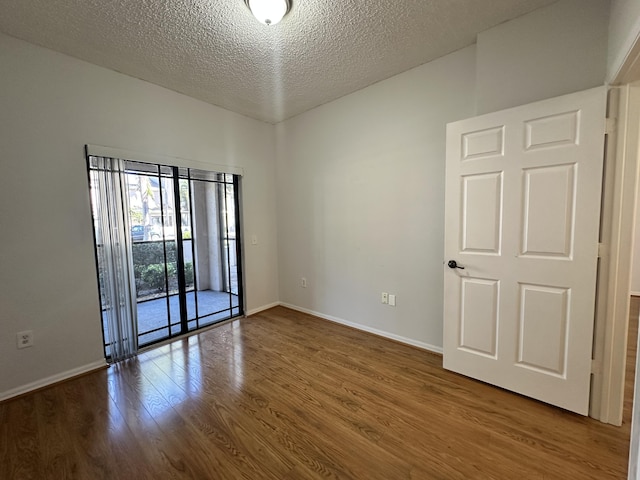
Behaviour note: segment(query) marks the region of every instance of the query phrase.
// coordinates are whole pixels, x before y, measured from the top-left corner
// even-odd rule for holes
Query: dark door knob
[[[465,268],[457,264],[458,263],[454,260],[450,260],[447,265],[448,265],[448,267],[453,269],[456,268],[460,269],[464,269]]]

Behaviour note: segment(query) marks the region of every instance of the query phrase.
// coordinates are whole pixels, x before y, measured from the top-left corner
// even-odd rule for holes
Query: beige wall
[[[607,79],[608,82],[614,82],[631,49],[640,36],[640,1],[636,0],[612,0],[611,4],[610,13],[608,38]]]
[[[285,303],[437,351],[442,345],[443,244],[445,124],[480,112],[497,110],[604,84],[609,3],[597,0],[565,0],[479,34],[477,48],[470,47],[295,117],[278,126],[278,213],[280,296]],[[398,295],[396,308],[380,304],[382,291]],[[300,278],[307,278],[308,288],[300,288]]]
[[[469,47],[300,115],[278,126],[278,215],[281,301],[366,328],[384,332],[436,350],[442,346],[443,244],[445,127],[448,122],[474,115],[475,47]],[[383,291],[398,295],[396,308],[381,304],[380,296]],[[307,278],[308,288],[300,288],[301,277]]]
[[[619,75],[625,63],[628,69],[630,60],[635,60],[629,55],[640,38],[640,2],[636,0],[612,0],[611,5],[611,11],[610,15],[607,72],[607,81],[612,82],[620,82]],[[640,479],[640,405],[638,401],[640,397],[640,355],[636,360],[635,395],[629,459],[629,479]],[[631,290],[633,294],[640,295],[640,218],[640,205],[636,205],[635,243],[633,247],[633,260],[631,284]],[[637,342],[639,339],[629,338],[630,342]],[[637,76],[637,69],[634,74]]]
[[[249,311],[278,301],[274,127],[149,84],[0,34],[0,287],[0,397],[29,385],[93,364],[103,357],[86,167],[83,148],[86,143],[185,158],[205,163],[234,165],[244,167],[243,196],[245,232],[258,235],[259,245],[246,247],[246,300]],[[34,330],[35,347],[16,350],[16,333],[23,330]]]
[[[640,1],[634,0],[613,0],[611,4],[611,12],[609,24],[609,35],[607,77],[610,81],[614,81],[633,46],[640,37]],[[636,206],[636,231],[635,238],[631,285],[631,292],[635,295],[640,295],[640,206]]]
[[[482,114],[586,89],[604,84],[606,73],[607,43],[609,2],[601,0],[563,0],[479,34],[477,41],[477,77],[478,113]]]
[[[477,44],[302,114],[274,127],[185,97],[171,91],[4,36],[0,36],[0,260],[0,395],[102,360],[102,349],[86,174],[82,148],[87,143],[243,167],[244,234],[258,236],[258,246],[245,241],[247,308],[252,311],[279,301],[438,351],[442,344],[443,242],[445,123],[487,111],[582,89],[601,83],[604,77],[608,2],[565,0],[481,34]],[[36,346],[22,350],[15,349],[15,332],[34,329]],[[557,63],[560,55],[587,64],[582,75]],[[382,290],[397,295],[396,308],[380,304]],[[537,70],[544,73],[533,84],[528,80]],[[299,287],[302,276],[308,280],[308,288]]]

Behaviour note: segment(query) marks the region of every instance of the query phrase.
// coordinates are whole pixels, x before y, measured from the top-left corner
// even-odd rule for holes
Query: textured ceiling
[[[0,0],[0,31],[28,41],[168,88],[215,105],[264,121],[275,123],[476,42],[477,33],[555,1],[554,0],[292,0],[291,12],[277,25],[269,27],[257,22],[241,0]]]

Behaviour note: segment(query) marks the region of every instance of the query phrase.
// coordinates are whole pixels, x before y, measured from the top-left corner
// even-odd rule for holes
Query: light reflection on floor
[[[178,421],[176,415],[183,413],[194,405],[201,405],[203,395],[212,395],[213,399],[220,388],[237,392],[243,389],[245,380],[244,367],[244,347],[241,322],[233,321],[215,328],[217,341],[213,342],[205,337],[206,333],[195,334],[143,352],[137,356],[114,364],[109,369],[107,383],[111,400],[109,408],[113,409],[113,430],[125,428],[128,420],[127,411],[139,412],[139,405],[144,406],[145,416],[137,414],[134,421],[153,424],[154,428],[172,425],[174,421]],[[203,369],[214,370],[220,373],[204,379]],[[217,359],[224,356],[228,361],[218,363]]]

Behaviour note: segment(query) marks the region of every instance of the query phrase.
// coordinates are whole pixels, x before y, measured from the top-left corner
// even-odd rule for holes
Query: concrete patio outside
[[[137,317],[139,340],[140,347],[158,340],[169,337],[168,317],[169,312],[172,325],[170,334],[175,335],[180,333],[180,317],[179,294],[169,295],[169,305],[167,305],[167,297],[162,297],[137,303]],[[192,291],[186,293],[188,326],[189,330],[208,325],[230,318],[239,314],[238,301],[238,296],[230,293],[208,290]],[[109,334],[103,311],[103,327],[105,334],[105,345],[109,342]],[[196,323],[196,295],[197,297],[197,312],[198,319]]]

